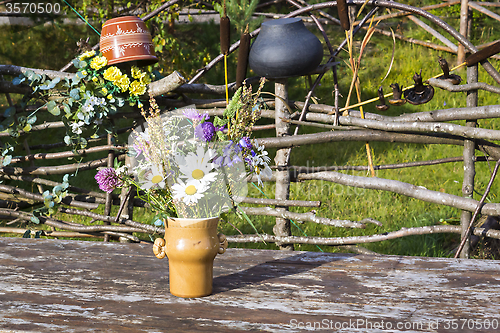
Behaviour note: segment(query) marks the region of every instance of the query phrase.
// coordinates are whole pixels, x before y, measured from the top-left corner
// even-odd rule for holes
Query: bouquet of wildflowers
[[[172,111],[160,116],[159,109],[153,99],[150,100],[151,107],[149,116],[143,112],[146,122],[134,130],[129,139],[131,162],[126,169],[105,169],[98,172],[96,179],[103,190],[111,191],[115,188],[131,185],[137,186],[142,199],[150,203],[151,207],[165,216],[176,216],[188,218],[203,218],[217,216],[233,208],[247,193],[246,179],[249,173],[256,174],[261,185],[261,176],[270,176],[271,172],[268,164],[270,160],[265,149],[249,138],[253,125],[260,117],[260,106],[257,99],[249,87],[241,87],[225,110],[222,118],[217,116],[212,123],[208,115],[193,108],[186,108]],[[262,82],[256,95],[260,94]]]

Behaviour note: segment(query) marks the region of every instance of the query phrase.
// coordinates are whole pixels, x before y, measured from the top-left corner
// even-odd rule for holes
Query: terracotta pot
[[[199,297],[210,295],[212,291],[213,273],[213,262],[217,253],[223,254],[227,247],[227,241],[225,236],[221,234],[217,234],[217,228],[219,217],[199,219],[168,218],[165,227],[165,239],[157,238],[153,247],[153,251],[156,256],[161,259],[167,256],[169,261],[169,277],[170,291],[173,295],[186,298]]]
[[[280,19],[272,20],[262,23],[260,32],[255,41],[251,47],[249,55],[249,63],[250,67],[257,75],[269,78],[282,78],[305,75],[316,69],[323,57],[323,48],[321,43],[317,37],[305,27],[303,21],[299,18],[282,18]]]
[[[110,65],[127,62],[137,62],[138,66],[150,65],[159,62],[155,54],[151,36],[143,20],[135,16],[124,16],[111,19],[105,22],[102,28],[100,42],[100,50],[107,59]]]

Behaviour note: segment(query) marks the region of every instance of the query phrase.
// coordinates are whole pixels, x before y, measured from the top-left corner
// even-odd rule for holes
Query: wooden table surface
[[[36,239],[0,238],[0,332],[237,332],[241,331],[288,332],[316,331],[331,332],[500,332],[500,266],[499,261],[366,255],[231,249],[216,258],[214,264],[214,291],[211,296],[194,299],[183,299],[168,294],[168,261],[155,258],[150,245]]]

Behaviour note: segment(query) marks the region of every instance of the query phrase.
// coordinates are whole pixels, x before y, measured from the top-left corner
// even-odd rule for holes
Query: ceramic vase
[[[211,217],[213,218],[199,219],[168,218],[165,224],[165,238],[156,238],[153,248],[155,256],[161,259],[167,256],[169,265],[169,275],[170,293],[179,297],[189,298],[206,296],[212,294],[213,272],[213,262],[216,255],[224,253],[227,248],[227,241],[225,236],[217,233],[217,228],[219,217]]]
[[[144,22],[139,17],[133,16],[124,16],[111,19],[105,22],[102,28],[100,42],[100,50],[104,56],[108,59],[108,64],[111,65],[130,62],[135,63],[140,66],[149,65],[159,62],[155,54],[151,36]]]
[[[323,55],[323,48],[321,43],[317,37],[306,28],[303,22],[300,18],[282,18],[262,23],[260,32],[255,41],[251,47],[249,57],[249,66],[257,75],[269,78],[283,78],[303,75],[307,74],[316,69],[321,62]]]

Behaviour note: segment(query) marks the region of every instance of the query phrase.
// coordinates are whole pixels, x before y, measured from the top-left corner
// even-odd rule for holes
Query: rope
[[[99,36],[101,35],[89,22],[74,9],[66,0],[62,0],[81,18],[81,19],[96,32]]]

